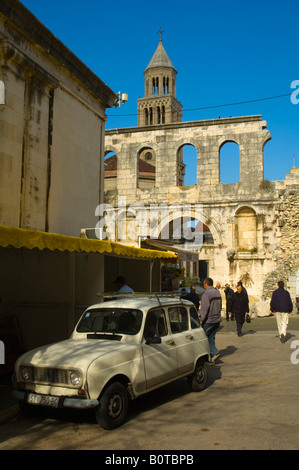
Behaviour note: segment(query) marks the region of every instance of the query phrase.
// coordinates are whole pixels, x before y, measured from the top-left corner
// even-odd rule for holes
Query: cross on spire
[[[157,32],[159,35],[160,33],[160,40],[162,40],[162,35],[165,31],[161,29],[161,26],[160,28]]]

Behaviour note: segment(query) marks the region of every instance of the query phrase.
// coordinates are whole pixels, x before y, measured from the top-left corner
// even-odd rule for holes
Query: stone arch
[[[120,149],[112,145],[108,145],[110,146],[105,146],[104,151],[104,153],[105,157],[108,153],[112,152],[116,154],[120,153]]]
[[[117,155],[114,149],[109,148],[111,149],[106,148],[104,154],[104,187],[105,191],[113,190],[117,190]]]
[[[181,219],[182,209],[182,205],[178,204],[173,204],[175,205],[165,206],[165,215],[155,221],[155,222],[152,226],[152,233],[158,238],[163,238],[163,234],[167,234],[167,225],[173,224],[175,220]],[[201,210],[197,211],[195,206],[191,207],[190,216],[193,220],[200,220],[204,226],[206,226],[209,230],[213,239],[213,244],[219,245],[223,243],[220,228],[217,222],[212,218],[211,218]],[[171,233],[168,234],[171,236]],[[177,226],[179,225],[177,222]]]
[[[248,206],[242,206],[237,210],[235,214],[236,222],[236,243],[238,251],[249,251],[254,252],[257,248],[257,216],[255,211],[252,207]]]
[[[220,226],[219,225],[214,218],[210,218],[207,214],[203,213],[203,221],[202,219],[203,224],[207,226],[212,235],[214,243],[214,245],[222,245],[223,243]]]
[[[269,159],[269,167],[272,168],[272,164],[271,145],[270,148],[267,147],[269,154],[268,159],[266,154],[266,157],[265,154],[265,147],[267,143],[271,140],[271,135],[269,131],[268,130],[261,141],[262,150],[263,160],[263,178],[266,179],[268,179],[264,177],[267,176],[267,172],[268,168],[267,169],[268,163],[267,159],[268,161]]]
[[[264,152],[264,148],[267,143],[272,139],[271,136],[270,132],[267,130],[263,136],[262,140],[261,144],[262,142],[262,149]]]
[[[145,145],[140,148],[137,153],[137,187],[142,188],[150,188],[155,187],[156,183],[156,153],[152,145]]]
[[[178,186],[192,186],[197,184],[198,160],[198,149],[195,142],[191,139],[184,139],[178,143],[176,152],[177,170],[177,174],[176,178]],[[184,156],[184,148],[188,152],[185,159]],[[194,175],[190,179],[190,171]]]
[[[224,145],[227,143],[234,143],[241,147],[241,142],[238,135],[231,134],[222,137],[218,140],[219,152],[223,146]]]
[[[240,181],[240,146],[239,142],[235,139],[229,138],[231,139],[224,139],[219,146],[219,182],[226,184],[229,183],[235,183]],[[224,153],[224,147],[226,147],[227,152]]]

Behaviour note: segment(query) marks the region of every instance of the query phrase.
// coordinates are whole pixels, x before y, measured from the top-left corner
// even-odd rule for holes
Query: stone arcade
[[[106,169],[105,176],[105,201],[116,208],[118,196],[125,196],[128,207],[136,203],[145,205],[154,204],[189,204],[193,207],[200,202],[203,207],[204,244],[199,251],[199,274],[207,274],[223,286],[226,281],[234,286],[241,278],[253,299],[269,298],[279,279],[283,278],[294,300],[296,280],[299,270],[299,169],[292,168],[284,181],[269,181],[264,179],[263,156],[264,146],[271,138],[266,121],[259,115],[186,122],[182,122],[182,107],[176,97],[176,72],[160,39],[157,49],[144,73],[145,87],[145,97],[138,100],[138,126],[106,130],[105,138]],[[234,142],[239,146],[240,162],[240,181],[224,185],[220,180],[220,150],[227,142]],[[197,152],[197,183],[193,186],[184,186],[185,165],[182,158],[184,145],[193,145]],[[198,266],[187,265],[187,272],[198,274]],[[138,243],[137,235],[145,237],[149,234],[136,231],[136,243]]]

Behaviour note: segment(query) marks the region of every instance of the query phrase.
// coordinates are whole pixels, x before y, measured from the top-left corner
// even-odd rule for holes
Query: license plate
[[[55,397],[51,396],[41,395],[30,393],[27,398],[27,402],[30,404],[39,405],[43,406],[56,407],[56,409],[59,405],[59,397]]]

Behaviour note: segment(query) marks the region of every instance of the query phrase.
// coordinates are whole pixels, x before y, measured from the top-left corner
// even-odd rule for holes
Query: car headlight
[[[70,379],[71,383],[75,386],[80,384],[81,380],[81,375],[79,371],[72,371],[70,375]]]
[[[21,370],[21,376],[24,381],[28,381],[31,377],[31,371],[30,367],[22,367]]]

